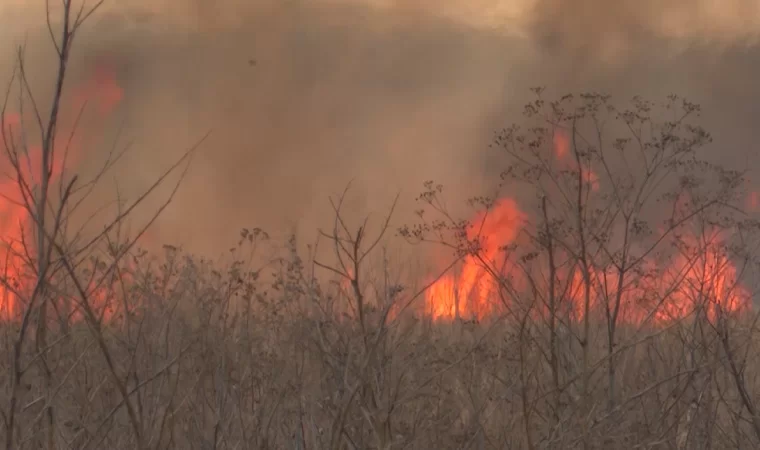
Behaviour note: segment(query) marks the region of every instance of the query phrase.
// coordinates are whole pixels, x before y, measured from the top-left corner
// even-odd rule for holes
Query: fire
[[[599,319],[614,313],[619,290],[621,295],[617,316],[619,322],[638,325],[643,323],[664,324],[701,312],[711,321],[715,321],[723,314],[729,315],[746,311],[751,308],[751,294],[737,282],[737,269],[724,251],[720,249],[722,242],[719,232],[706,235],[706,241],[698,245],[695,236],[688,240],[694,244],[689,252],[679,254],[659,266],[651,262],[645,262],[644,272],[651,276],[626,275],[628,281],[618,288],[618,272],[614,269],[589,268],[589,311]],[[581,270],[576,269],[569,278],[567,293],[563,300],[569,305],[569,316],[580,321],[585,316],[585,281]]]
[[[618,271],[613,267],[601,268],[592,266],[588,267],[588,282],[579,263],[570,269],[557,268],[555,285],[556,313],[576,321],[583,320],[587,309],[594,319],[603,319],[614,314],[619,322],[638,325],[643,323],[666,324],[702,311],[709,320],[714,321],[722,314],[739,313],[751,309],[751,294],[738,283],[737,269],[721,246],[722,242],[718,233],[712,233],[699,241],[696,236],[689,239],[689,251],[676,255],[664,263],[644,262],[644,275],[629,273],[624,274],[622,286],[618,286]],[[433,320],[482,319],[493,316],[511,305],[504,305],[504,297],[509,302],[522,301],[520,297],[529,298],[536,302],[533,309],[536,313],[548,315],[549,311],[545,301],[536,296],[530,297],[522,270],[512,264],[494,265],[502,248],[515,242],[524,216],[512,199],[503,199],[490,213],[495,219],[489,222],[487,216],[479,241],[483,243],[478,256],[468,256],[464,259],[461,270],[456,273],[447,273],[430,286],[425,298],[425,311]],[[515,293],[497,292],[496,277],[510,277],[510,287]],[[548,281],[534,287],[548,291]]]
[[[701,243],[694,238],[690,239],[689,249],[678,256],[674,262],[674,270],[668,271],[666,280],[680,287],[671,294],[664,308],[658,311],[658,320],[666,321],[682,317],[701,308],[710,320],[716,320],[720,313],[730,314],[745,311],[751,308],[751,293],[738,283],[738,269],[721,247],[721,237],[719,233],[714,232],[705,236]],[[680,283],[674,277],[682,276]]]
[[[15,293],[27,293],[32,289],[34,277],[30,273],[27,253],[33,253],[32,231],[33,223],[24,205],[16,171],[7,155],[4,142],[0,142],[2,177],[0,181],[0,275],[8,284],[0,288],[0,320],[15,320],[22,312],[23,302]],[[77,116],[83,107],[92,105],[100,116],[106,115],[115,109],[123,98],[123,91],[116,81],[115,74],[109,65],[99,64],[89,79],[72,89],[72,101],[62,109],[61,118],[72,118]],[[24,126],[26,118],[16,113],[6,113],[3,119],[5,140],[18,154],[20,175],[31,190],[39,182],[42,152],[40,144],[27,143]],[[68,163],[76,161],[79,155],[77,135],[62,122],[55,137],[52,167],[52,182],[57,181],[64,171],[64,152]],[[104,287],[91,286],[97,309],[102,311],[107,297]],[[73,318],[82,318],[79,313],[71,312]]]
[[[559,131],[554,134],[553,141],[555,154],[558,159],[562,160],[566,158],[569,152],[569,139],[565,133]]]
[[[112,112],[121,102],[124,96],[123,88],[116,81],[116,74],[112,64],[102,63],[96,65],[92,75],[87,82],[76,87],[73,91],[73,96],[72,109],[77,112],[86,105],[93,103],[97,112],[104,115]]]
[[[760,192],[755,191],[751,191],[748,196],[747,201],[747,209],[750,211],[758,211],[760,208]]]
[[[579,170],[583,181],[588,186],[590,186],[593,191],[597,191],[599,188],[599,178],[595,171],[589,166],[579,167],[573,167],[577,164],[572,155],[570,155],[570,143],[569,138],[563,130],[558,130],[554,133],[553,140],[554,154],[557,159],[567,169]]]
[[[638,324],[664,324],[701,312],[712,322],[722,314],[739,313],[751,309],[751,294],[737,282],[737,269],[724,250],[722,236],[716,232],[708,232],[686,238],[680,252],[664,262],[644,261],[638,274],[631,271],[623,274],[622,281],[615,267],[596,267],[589,260],[586,275],[578,262],[570,267],[559,264],[555,271],[555,313],[576,321],[584,319],[587,310],[596,320],[614,316],[619,323]],[[471,222],[473,226],[468,230],[467,238],[478,244],[473,256],[465,256],[459,271],[445,274],[433,283],[425,294],[425,311],[433,320],[474,319],[482,320],[527,299],[534,301],[532,310],[537,314],[549,314],[546,292],[550,290],[546,274],[534,274],[532,285],[526,283],[525,269],[512,263],[496,264],[500,258],[510,260],[508,252],[501,252],[505,247],[515,243],[527,217],[512,198],[503,198],[487,211],[479,213]],[[557,133],[553,140],[555,155],[560,160],[568,160],[569,144],[566,134]],[[599,179],[588,167],[584,176],[594,189],[598,189]],[[510,292],[498,291],[497,280],[506,280]],[[556,260],[573,261],[568,256],[557,252]],[[545,291],[542,295],[529,292],[528,286]],[[534,261],[540,265],[547,262],[538,258]]]
[[[446,274],[434,283],[426,293],[426,312],[434,319],[461,318],[474,318],[481,319],[494,312],[498,306],[494,300],[492,278],[486,267],[492,264],[500,265],[499,257],[503,248],[515,242],[519,234],[521,227],[527,216],[521,211],[515,201],[508,198],[500,200],[487,211],[482,212],[472,221],[473,226],[467,230],[467,239],[479,248],[476,256],[469,255],[464,258],[461,270],[458,276]]]

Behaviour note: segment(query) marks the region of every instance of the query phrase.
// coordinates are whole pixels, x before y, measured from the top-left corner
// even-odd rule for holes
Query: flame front
[[[554,292],[550,293],[547,273],[533,274],[529,284],[525,266],[517,267],[508,253],[499,251],[515,243],[526,218],[514,199],[502,198],[487,212],[481,212],[470,222],[475,225],[468,231],[468,239],[480,244],[475,256],[465,256],[459,271],[445,274],[433,283],[426,293],[425,310],[434,320],[473,319],[481,320],[504,312],[519,302],[531,304],[530,310],[542,314],[549,314],[549,295],[554,301],[555,312],[576,321],[582,320],[588,312],[598,318],[611,318],[622,323],[640,325],[644,323],[663,324],[686,317],[700,311],[712,322],[721,314],[733,314],[751,309],[751,294],[737,282],[737,268],[723,249],[720,232],[709,232],[685,238],[683,251],[665,262],[643,261],[638,274],[630,270],[622,275],[613,267],[595,267],[589,260],[586,274],[579,263],[566,267],[572,259],[558,253],[557,258],[565,262],[554,267]],[[557,133],[554,138],[554,155],[565,168],[572,164],[567,135]],[[585,184],[595,191],[599,186],[599,178],[590,167],[575,167]],[[537,259],[539,265],[547,262]],[[547,271],[545,266],[537,272]]]
[[[24,117],[16,113],[4,113],[3,139],[0,143],[2,178],[0,184],[0,279],[4,280],[0,288],[0,320],[16,320],[23,311],[22,300],[13,292],[28,293],[32,290],[34,276],[30,276],[30,257],[33,258],[33,222],[24,204],[20,183],[25,183],[29,189],[40,181],[42,152],[40,144],[30,144],[25,141]],[[93,106],[101,117],[108,115],[123,99],[123,91],[116,81],[114,72],[109,65],[99,64],[90,78],[72,89],[72,100],[61,112],[61,119],[76,117],[85,106]],[[51,184],[58,180],[63,172],[64,163],[75,163],[80,156],[78,136],[75,129],[66,130],[62,125],[57,131],[54,142],[51,165]],[[106,303],[104,289],[92,286],[95,303],[102,304]],[[7,146],[12,148],[18,156],[18,171],[12,164]],[[72,319],[82,318],[79,313],[70,312]]]
[[[494,312],[497,307],[497,301],[494,297],[493,278],[487,267],[500,267],[500,272],[508,272],[511,265],[508,260],[498,261],[502,249],[516,240],[526,217],[513,199],[505,198],[500,200],[487,211],[478,214],[467,231],[468,240],[478,246],[477,256],[469,255],[464,258],[461,270],[457,277],[447,273],[430,286],[426,296],[426,312],[434,319],[461,318],[482,318]]]

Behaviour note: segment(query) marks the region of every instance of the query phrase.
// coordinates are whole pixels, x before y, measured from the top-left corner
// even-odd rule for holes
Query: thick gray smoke
[[[703,104],[705,122],[716,138],[722,160],[743,165],[758,139],[760,48],[756,44],[760,14],[756,1],[661,1],[547,0],[522,1],[472,0],[441,3],[432,1],[201,1],[179,0],[120,2],[107,0],[108,7],[93,17],[82,32],[72,65],[73,74],[85,74],[98,61],[108,60],[115,68],[126,99],[113,119],[126,121],[122,135],[135,141],[133,151],[116,172],[123,194],[135,196],[195,140],[211,129],[213,134],[203,146],[179,196],[155,229],[156,240],[185,241],[201,251],[232,243],[240,227],[257,225],[288,231],[293,227],[308,231],[329,222],[328,198],[354,179],[353,212],[382,211],[397,192],[411,200],[425,179],[437,179],[467,196],[491,184],[495,175],[488,147],[494,130],[518,120],[531,86],[546,85],[552,95],[581,90],[605,91],[623,100],[638,94],[658,99],[673,92]],[[49,47],[40,5],[8,5],[0,18],[16,25],[3,33],[8,43],[25,32],[41,82],[51,83],[45,77]]]

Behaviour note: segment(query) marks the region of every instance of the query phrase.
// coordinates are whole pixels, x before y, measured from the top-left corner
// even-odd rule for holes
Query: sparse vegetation
[[[62,23],[49,19],[60,62],[51,112],[44,115],[27,82],[22,49],[3,113],[4,156],[25,222],[7,245],[1,304],[0,428],[4,449],[383,449],[696,449],[757,448],[760,444],[757,314],[752,306],[758,224],[744,209],[744,174],[707,161],[699,150],[711,142],[709,134],[692,121],[700,107],[673,96],[660,106],[637,98],[624,109],[602,94],[587,94],[546,102],[541,89],[526,110],[525,125],[498,132],[493,150],[505,153],[502,181],[491,195],[473,199],[474,221],[452,216],[445,206],[445,186],[429,182],[420,196],[419,222],[393,228],[394,203],[385,218],[352,225],[343,210],[345,192],[330,201],[335,221],[305,253],[294,236],[274,258],[269,257],[270,236],[262,229],[244,229],[228,263],[208,261],[167,245],[159,255],[138,249],[141,231],[130,237],[122,229],[133,209],[175,172],[181,177],[195,150],[191,148],[148,192],[131,203],[122,203],[100,233],[91,236],[72,229],[77,207],[119,155],[111,154],[100,175],[86,182],[67,172],[59,122],[69,53],[79,27],[97,9],[77,11],[65,0]],[[441,263],[433,279],[399,273],[385,251],[392,241],[450,249],[451,261]],[[8,122],[14,91],[19,105],[31,105],[41,158]],[[490,223],[508,195],[511,222]]]

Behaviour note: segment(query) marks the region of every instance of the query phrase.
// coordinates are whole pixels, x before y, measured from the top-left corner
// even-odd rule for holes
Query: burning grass
[[[651,104],[635,99],[633,110],[617,110],[604,95],[584,94],[578,103],[570,95],[549,104],[539,96],[525,111],[540,123],[526,135],[511,127],[495,141],[512,158],[496,196],[471,202],[480,207],[470,220],[455,220],[442,205],[442,187],[428,183],[420,200],[440,218],[401,228],[400,236],[418,243],[432,240],[454,253],[454,264],[433,264],[437,268],[456,267],[435,278],[407,272],[408,280],[391,280],[393,261],[369,262],[388,237],[390,214],[376,236],[368,236],[367,223],[352,231],[343,219],[343,198],[332,204],[335,215],[332,233],[322,233],[334,250],[331,261],[303,257],[292,238],[285,253],[257,268],[249,257],[268,236],[260,230],[244,230],[230,265],[207,261],[167,246],[161,254],[143,252],[104,233],[89,246],[70,245],[59,213],[51,227],[33,175],[42,174],[42,185],[59,182],[65,207],[74,182],[63,181],[66,163],[80,154],[75,132],[67,141],[55,113],[38,146],[21,139],[27,117],[3,112],[4,150],[13,176],[0,184],[0,234],[4,239],[0,305],[0,375],[0,404],[6,450],[46,448],[100,449],[243,448],[349,449],[462,448],[590,449],[595,448],[758,448],[760,441],[758,334],[745,270],[755,260],[747,239],[760,225],[737,217],[727,205],[756,202],[753,196],[739,198],[740,174],[700,163],[694,149],[710,141],[705,131],[683,121],[699,109],[684,100],[673,119],[654,121]],[[88,83],[73,89],[72,118],[90,98],[106,116],[124,95],[108,67],[99,67]],[[586,138],[588,129],[599,131],[601,111],[614,115],[633,136],[614,140],[615,159],[606,155],[607,143]],[[68,41],[81,22],[65,21],[61,41]],[[66,68],[68,45],[61,45],[59,82]],[[673,209],[665,221],[641,211]],[[424,278],[430,281],[426,289],[411,289]],[[64,2],[65,17],[71,20],[71,2]]]
[[[619,404],[607,408],[605,323],[593,322],[591,392],[582,394],[580,325],[572,323],[558,329],[559,378],[553,379],[548,356],[553,336],[538,322],[507,318],[486,324],[460,320],[447,322],[403,312],[387,327],[371,317],[363,327],[356,317],[344,321],[316,313],[315,302],[333,300],[351,302],[336,284],[326,283],[317,295],[314,282],[287,263],[278,264],[273,285],[239,266],[224,271],[172,248],[160,257],[142,255],[135,266],[159,268],[135,273],[135,282],[119,297],[143,313],[101,321],[106,343],[140,413],[141,433],[160,448],[200,448],[204,446],[274,448],[302,445],[311,448],[329,448],[336,436],[348,439],[358,448],[378,448],[380,439],[388,439],[389,445],[417,448],[459,448],[480,442],[497,448],[526,447],[527,436],[549,448],[579,448],[584,440],[609,448],[628,448],[634,444],[662,442],[693,448],[709,434],[715,449],[754,441],[749,424],[735,421],[742,404],[734,389],[721,347],[703,312],[662,327],[622,327],[616,360],[620,381]],[[74,321],[67,330],[60,330],[49,359],[57,394],[52,401],[58,416],[60,438],[74,448],[131,448],[136,440],[121,399],[109,380],[107,363],[95,351],[95,340],[86,323]],[[19,424],[20,448],[35,448],[40,443],[33,430],[46,405],[40,367],[27,360],[28,373]],[[751,324],[745,320],[729,321],[736,352],[759,344]],[[591,424],[585,431],[578,411],[586,400],[594,405]],[[743,364],[749,375],[760,362],[750,353]],[[748,378],[747,385],[753,395],[760,395],[760,380]],[[12,336],[16,325],[5,322],[1,333]],[[281,283],[300,278],[304,283]]]

